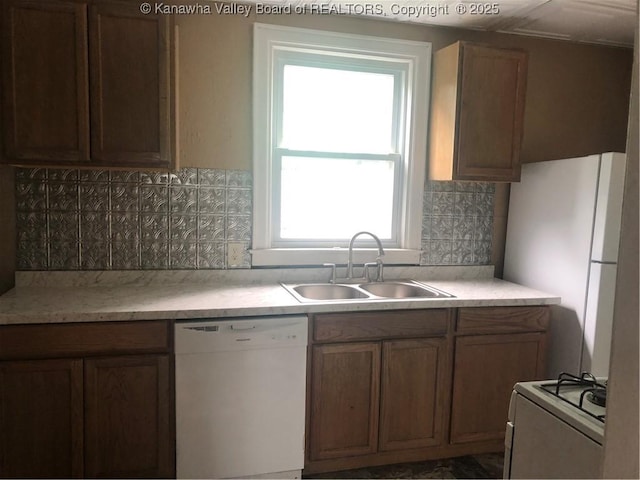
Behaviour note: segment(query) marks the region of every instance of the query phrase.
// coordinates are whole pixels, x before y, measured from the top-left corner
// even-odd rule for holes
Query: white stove
[[[602,460],[602,447],[604,439],[604,424],[606,416],[606,379],[594,377],[587,373],[577,376],[562,373],[557,380],[516,383],[511,399],[506,433],[504,478],[596,478],[601,476]]]

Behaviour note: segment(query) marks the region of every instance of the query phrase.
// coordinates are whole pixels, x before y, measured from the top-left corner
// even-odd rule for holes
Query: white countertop
[[[301,303],[280,285],[279,281],[296,282],[324,281],[327,269],[281,270],[267,273],[246,270],[242,272],[208,273],[186,272],[170,274],[131,272],[63,272],[24,274],[16,279],[17,287],[0,297],[0,325],[19,324],[166,319],[186,319],[261,316],[323,312],[490,306],[519,306],[560,304],[560,297],[487,276],[493,273],[486,268],[447,269],[404,267],[390,270],[386,278],[415,278],[455,296],[456,298],[322,301]]]

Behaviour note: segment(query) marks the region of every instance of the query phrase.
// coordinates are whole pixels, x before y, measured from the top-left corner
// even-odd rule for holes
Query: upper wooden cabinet
[[[3,3],[2,19],[3,37],[3,79],[4,163],[23,165],[170,168],[175,161],[174,103],[175,99],[171,51],[170,16],[140,13],[139,4],[98,1],[81,2],[50,0],[10,0]]]
[[[43,163],[58,163],[62,164],[85,163],[89,161],[89,109],[87,5],[79,3],[43,0],[39,1],[9,1],[4,3],[2,24],[3,66],[3,80],[4,162]]]
[[[434,56],[434,67],[432,91],[429,148],[429,179],[434,180],[456,180],[510,182],[520,180],[520,151],[523,127],[527,69],[527,55],[524,51],[476,45],[464,42],[458,42],[437,52]]]

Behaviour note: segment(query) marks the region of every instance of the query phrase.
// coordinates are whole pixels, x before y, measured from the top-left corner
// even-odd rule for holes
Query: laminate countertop
[[[0,297],[0,325],[50,323],[170,319],[192,319],[266,316],[309,313],[436,308],[548,305],[561,303],[558,296],[490,277],[493,271],[487,268],[445,269],[413,267],[389,269],[386,280],[413,278],[453,295],[453,298],[319,301],[300,303],[279,282],[297,283],[325,281],[326,269],[292,269],[268,273],[251,271],[215,273],[182,272],[164,273],[139,272],[43,272],[16,278],[17,287]]]

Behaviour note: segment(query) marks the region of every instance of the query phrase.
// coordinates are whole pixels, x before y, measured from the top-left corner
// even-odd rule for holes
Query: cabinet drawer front
[[[509,333],[526,332],[547,331],[550,315],[550,306],[535,306],[533,307],[493,307],[465,308],[459,309],[456,332],[465,334],[492,333]]]
[[[139,321],[137,322],[110,322],[43,325],[17,325],[0,327],[0,359],[39,358],[48,358],[129,353],[162,353],[171,351],[171,323],[167,321]]]
[[[399,337],[406,337],[435,336],[447,333],[449,320],[451,311],[446,309],[431,309],[429,310],[413,310],[322,314],[313,316],[313,340],[317,342],[326,342],[360,340]]]

